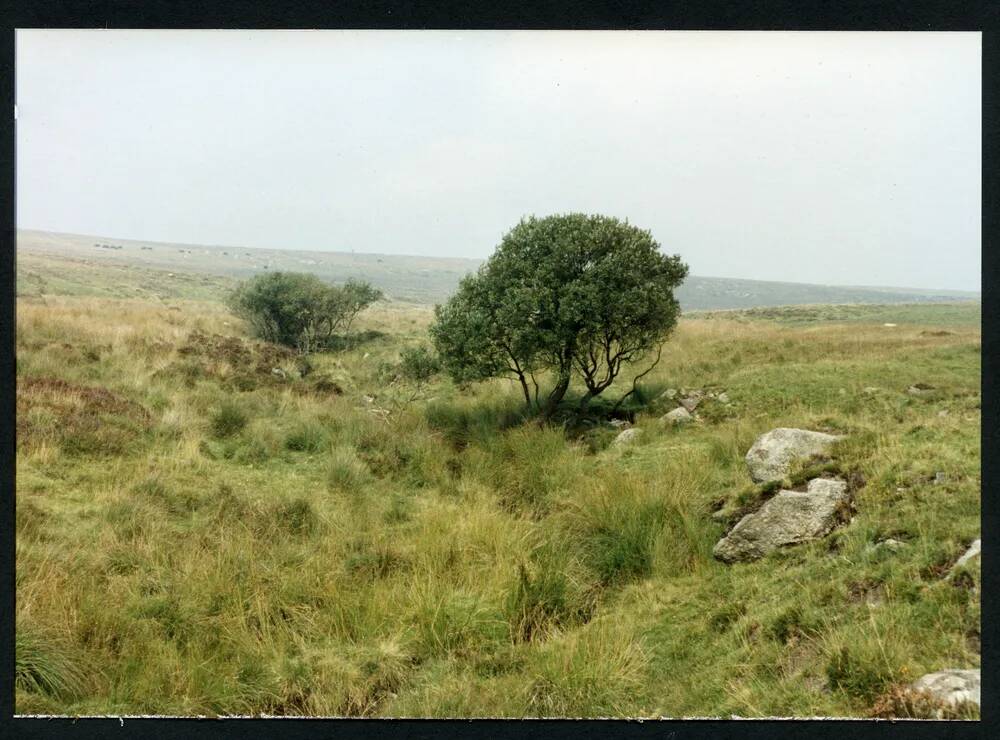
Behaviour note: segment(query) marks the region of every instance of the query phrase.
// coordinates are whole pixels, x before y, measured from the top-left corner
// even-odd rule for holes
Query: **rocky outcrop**
[[[667,424],[678,425],[689,423],[694,420],[692,416],[684,407],[678,407],[661,417],[661,420]]]
[[[790,428],[778,428],[759,436],[745,456],[745,460],[753,480],[759,483],[783,479],[789,472],[793,463],[811,456],[821,454],[842,437],[820,432]]]
[[[806,492],[787,491],[783,490],[763,504],[759,510],[743,517],[729,533],[717,543],[713,550],[715,557],[727,563],[757,559],[778,548],[802,543],[823,537],[846,518],[850,500],[846,482],[838,479],[817,478],[809,482]]]
[[[642,430],[635,428],[628,428],[621,431],[611,444],[614,446],[625,446],[637,440],[635,439],[642,434]]]
[[[967,550],[956,562],[951,571],[953,571],[964,566],[974,558],[981,556],[981,539],[975,539]]]
[[[980,707],[981,681],[981,669],[950,669],[924,675],[915,681],[911,686],[912,691],[927,693],[937,700],[952,707],[957,707],[963,704],[970,703]]]
[[[701,398],[697,396],[689,396],[680,401],[681,406],[690,413],[693,413],[698,406],[701,400]]]

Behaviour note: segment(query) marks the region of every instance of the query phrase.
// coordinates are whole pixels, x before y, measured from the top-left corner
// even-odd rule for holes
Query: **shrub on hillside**
[[[441,371],[440,359],[425,346],[402,349],[399,369],[403,378],[418,383],[426,382]]]
[[[297,273],[276,272],[257,276],[239,286],[228,298],[228,305],[233,312],[248,322],[256,336],[266,341],[295,348],[304,354],[329,345],[338,333],[348,334],[353,321],[362,310],[383,297],[381,292],[368,283],[350,280],[341,286],[329,285],[313,275]]]
[[[31,693],[67,698],[79,695],[84,679],[82,671],[72,658],[66,647],[59,642],[25,626],[18,626],[15,635],[15,684],[18,689]]]
[[[226,401],[211,418],[211,428],[213,435],[219,438],[229,437],[241,432],[248,422],[248,417],[238,405]]]
[[[582,380],[586,389],[579,404],[581,410],[612,384],[624,365],[655,353],[654,365],[659,361],[659,348],[675,325],[680,308],[672,293],[688,274],[679,256],[664,256],[650,233],[613,218],[596,215],[570,214],[542,218],[528,217],[506,234],[492,257],[474,274],[463,279],[457,292],[444,306],[438,306],[431,335],[446,370],[458,383],[498,377],[517,378],[527,407],[538,406],[549,418],[565,395],[573,376]],[[540,400],[537,375],[549,371],[555,377],[555,385]],[[647,370],[634,378],[632,388],[619,402],[634,393],[635,383]]]

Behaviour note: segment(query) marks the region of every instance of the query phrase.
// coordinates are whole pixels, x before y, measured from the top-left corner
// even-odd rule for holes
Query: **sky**
[[[17,226],[117,238],[201,244],[485,258],[522,216],[583,211],[614,216],[651,231],[666,253],[681,255],[694,275],[831,284],[980,289],[981,115],[980,33],[184,31],[18,30],[16,37]]]

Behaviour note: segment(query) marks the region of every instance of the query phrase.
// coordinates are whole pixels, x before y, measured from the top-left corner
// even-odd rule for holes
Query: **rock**
[[[813,431],[790,428],[778,428],[758,437],[746,455],[745,460],[753,480],[758,483],[782,479],[788,474],[793,462],[824,452],[831,445],[844,437]]]
[[[287,375],[283,369],[277,367],[272,369],[271,374],[276,377],[283,379],[286,379]]]
[[[935,476],[932,482],[936,485],[940,485],[946,483],[948,479],[946,473],[939,471],[935,473]]]
[[[730,403],[730,398],[726,392],[722,392],[717,396],[717,400],[722,403]]]
[[[630,425],[628,421],[620,419],[613,419],[608,422],[612,427],[619,428],[628,428]]]
[[[906,392],[911,395],[918,396],[925,396],[936,390],[933,386],[923,383],[917,383],[908,387]]]
[[[716,544],[713,550],[715,557],[727,563],[757,559],[778,548],[817,539],[829,533],[841,520],[841,514],[850,499],[845,480],[817,478],[809,482],[806,492],[782,491],[764,503],[758,511],[743,517],[729,533]]]
[[[926,692],[938,700],[953,707],[966,703],[971,703],[980,707],[981,683],[981,669],[950,669],[924,675],[919,678],[911,685],[911,689],[918,692]]]
[[[681,406],[690,413],[694,411],[700,403],[700,399],[694,396],[685,398],[680,401]]]
[[[623,446],[631,443],[635,441],[637,437],[641,435],[643,430],[634,428],[622,430],[612,443],[613,446]]]
[[[956,562],[952,569],[953,570],[962,567],[971,560],[976,557],[981,555],[981,539],[976,539],[962,556]]]
[[[678,392],[677,389],[669,388],[661,394],[659,398],[671,399],[675,398]]]
[[[872,395],[877,393],[881,390],[877,387],[865,387],[862,392],[867,395]]]
[[[906,543],[893,538],[888,538],[875,543],[875,549],[886,549],[892,552],[896,552],[906,546]]]
[[[689,412],[684,407],[679,407],[661,417],[661,421],[677,425],[685,424],[690,422],[694,419]]]
[[[370,353],[367,352],[363,355],[362,359],[364,360],[369,358],[370,357]]]

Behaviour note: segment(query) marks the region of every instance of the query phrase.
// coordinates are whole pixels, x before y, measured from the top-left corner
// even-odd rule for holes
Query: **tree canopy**
[[[599,215],[571,214],[524,219],[505,235],[491,258],[475,273],[464,278],[448,303],[436,307],[431,336],[447,372],[459,383],[506,376],[519,380],[527,405],[537,404],[549,415],[564,396],[574,376],[583,381],[586,390],[581,400],[581,408],[611,385],[623,367],[654,352],[658,362],[660,346],[675,325],[680,308],[672,293],[688,273],[679,256],[664,255],[651,233],[614,218]],[[555,384],[543,398],[539,399],[538,373],[552,372]]]
[[[241,284],[229,296],[228,305],[234,313],[247,321],[256,336],[267,341],[293,347],[304,353],[326,347],[337,333],[347,333],[356,316],[370,304],[382,298],[382,292],[367,283],[350,280],[340,286],[328,284],[311,274],[284,272],[274,272],[257,276]]]

